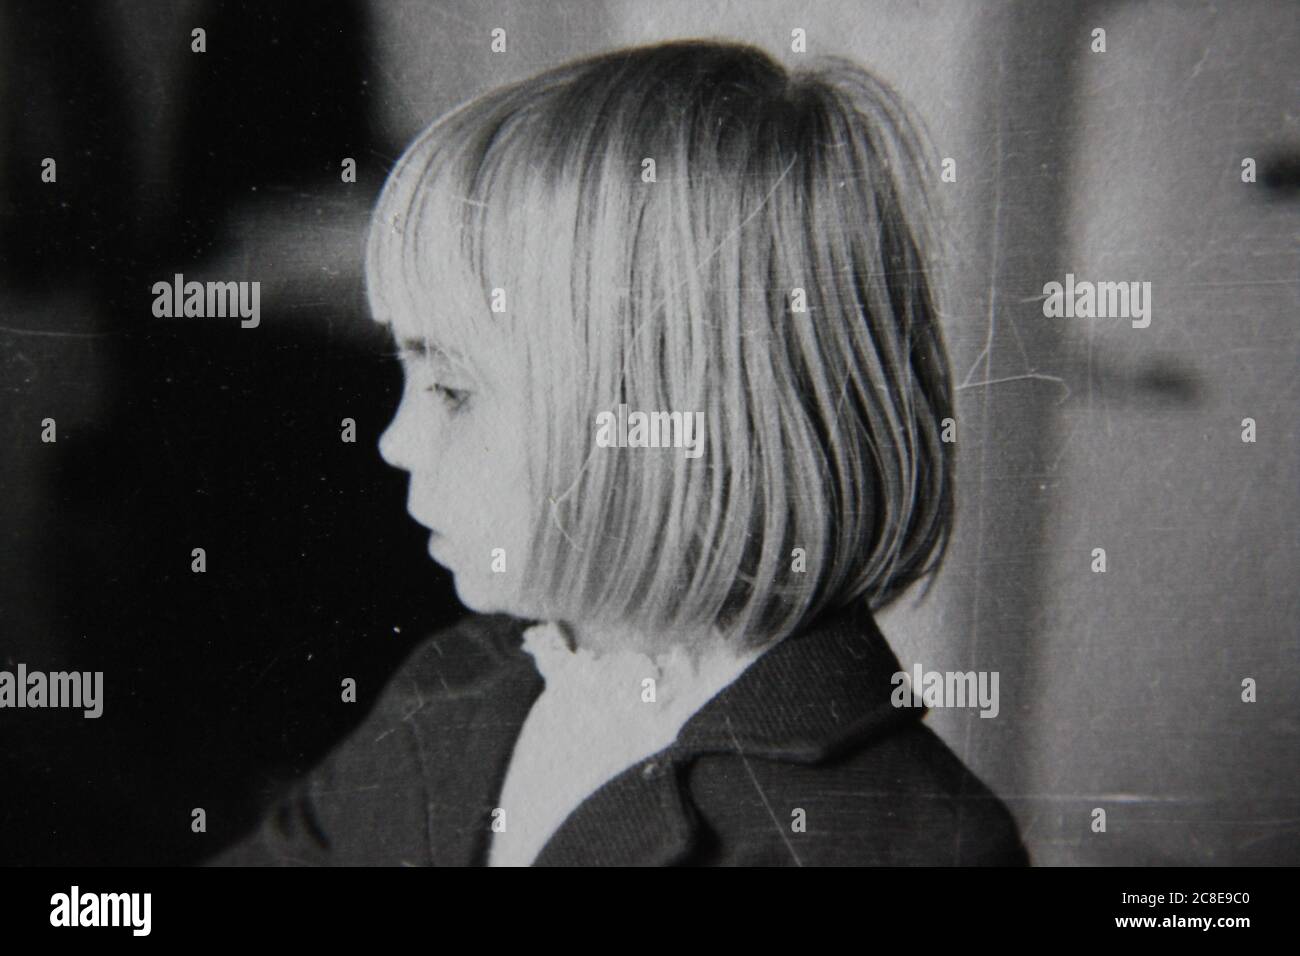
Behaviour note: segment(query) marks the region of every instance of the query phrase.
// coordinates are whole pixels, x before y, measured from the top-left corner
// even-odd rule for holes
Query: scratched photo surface
[[[445,764],[439,786],[380,761],[352,768],[339,787],[377,797],[331,805],[338,853],[355,841],[374,854],[320,862],[1025,863],[1036,865],[1267,865],[1300,863],[1300,548],[1296,378],[1300,306],[1300,20],[1289,0],[1232,3],[614,0],[287,3],[114,1],[0,5],[0,865],[203,864],[248,846],[275,808],[336,753],[395,707],[396,735],[365,731],[375,754],[408,739]],[[431,637],[474,617],[480,592],[523,555],[483,549],[481,582],[441,555],[419,518],[409,455],[386,432],[412,384],[402,331],[375,321],[365,262],[372,212],[400,156],[433,121],[469,100],[576,60],[630,47],[693,39],[752,45],[789,72],[842,56],[895,89],[924,128],[937,321],[947,348],[952,406],[941,445],[954,461],[952,534],[936,574],[848,632],[883,638],[873,701],[833,696],[838,664],[778,671],[743,653],[686,667],[673,732],[740,757],[685,790],[694,831],[672,844],[647,816],[610,820],[609,803],[550,795],[550,847],[505,823],[531,820],[529,786],[560,786],[545,754],[578,752],[592,788],[621,772],[629,802],[657,787],[664,760],[595,720],[534,708],[504,785],[500,774],[528,707],[491,746],[475,737],[490,721],[438,701],[464,647]],[[823,710],[832,723],[858,707],[886,723],[904,709],[919,752],[945,755],[942,794],[918,777],[894,798],[879,780],[912,764],[866,761],[852,777],[745,751],[742,717],[764,728]],[[977,786],[1008,839],[979,857],[980,835],[893,834],[900,856],[877,853],[879,828],[955,808]],[[635,410],[610,404],[592,453],[669,454],[629,441]],[[413,800],[448,834],[416,846],[401,827]],[[636,189],[685,188],[662,158],[657,171],[632,163]],[[468,449],[503,491],[520,461]],[[695,432],[703,468],[721,439],[707,404]],[[533,633],[533,658],[575,653],[561,632]],[[704,702],[732,679],[750,695],[726,713]],[[791,287],[776,296],[800,322],[800,298]],[[677,663],[658,658],[667,696]],[[779,207],[778,179],[757,212]],[[424,717],[395,706],[413,694]]]

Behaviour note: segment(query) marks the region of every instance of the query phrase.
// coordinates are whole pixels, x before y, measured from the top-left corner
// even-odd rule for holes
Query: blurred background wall
[[[795,67],[791,30],[806,30],[808,54],[847,54],[895,84],[927,122],[936,155],[956,160],[956,182],[934,182],[945,216],[946,329],[959,389],[959,519],[950,559],[928,597],[895,606],[881,621],[905,668],[999,671],[1000,715],[933,710],[929,722],[1014,809],[1036,863],[1271,863],[1300,861],[1295,385],[1297,350],[1297,18],[1286,0],[1232,4],[855,2],[353,2],[306,8],[194,0],[165,7],[119,0],[36,12],[18,5],[0,11],[0,479],[0,659],[107,671],[108,709],[99,722],[11,710],[0,721],[0,862],[165,862],[201,859],[247,826],[280,784],[347,730],[418,637],[462,612],[403,511],[404,482],[375,455],[374,442],[396,403],[398,374],[366,317],[359,277],[367,207],[404,144],[435,116],[471,95],[578,55],[665,38],[712,35],[754,42]],[[151,318],[150,284],[173,274],[263,281],[263,323],[256,331]],[[1070,272],[1084,280],[1152,282],[1152,323],[1043,317],[1043,285]],[[341,676],[359,677],[362,704],[337,703]],[[58,188],[39,183],[41,157],[59,155]],[[209,573],[190,574],[190,548],[208,547]],[[208,808],[209,833],[190,833],[190,808]],[[38,442],[43,417],[58,418],[58,445]],[[342,417],[357,418],[358,444],[339,444]],[[208,29],[208,53],[189,52],[192,27]],[[357,158],[358,183],[340,182],[339,162]],[[507,29],[507,54],[489,50],[494,27]],[[1245,677],[1258,681],[1258,703],[1240,701]],[[1242,418],[1256,419],[1258,441],[1241,442]],[[1240,180],[1245,157],[1257,160],[1257,182]],[[1107,832],[1090,829],[1097,807],[1107,810]],[[1107,572],[1091,571],[1097,547],[1107,550]],[[1091,51],[1096,28],[1106,30],[1106,52]]]

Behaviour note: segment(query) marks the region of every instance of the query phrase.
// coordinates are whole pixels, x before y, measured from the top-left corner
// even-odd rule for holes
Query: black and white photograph
[[[1300,476],[1296,381],[1300,337],[1300,10],[1290,0],[370,0],[301,4],[269,0],[9,1],[0,6],[0,866],[59,888],[20,923],[145,937],[166,908],[110,874],[151,886],[277,868],[269,888],[310,887],[285,867],[852,867],[888,886],[882,871],[953,871],[951,887],[1022,880],[1012,869],[1130,873],[1076,912],[1119,935],[1153,925],[1228,934],[1251,928],[1251,896],[1232,875],[1300,865]]]

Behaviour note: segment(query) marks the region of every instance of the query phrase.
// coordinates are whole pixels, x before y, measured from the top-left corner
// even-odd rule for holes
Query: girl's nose
[[[402,410],[400,406],[393,419],[380,437],[379,450],[382,458],[391,466],[408,472],[413,470],[413,445],[409,427],[404,425]]]

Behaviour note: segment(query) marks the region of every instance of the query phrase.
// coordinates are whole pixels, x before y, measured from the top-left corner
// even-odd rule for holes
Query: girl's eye
[[[436,395],[450,412],[460,411],[468,400],[470,394],[468,390],[451,388],[436,383],[426,387],[425,391]]]

